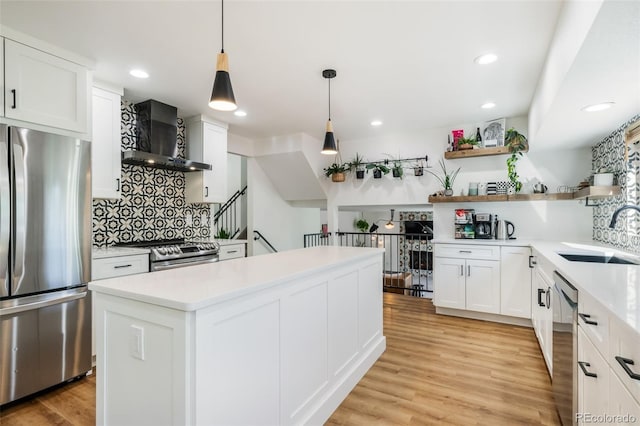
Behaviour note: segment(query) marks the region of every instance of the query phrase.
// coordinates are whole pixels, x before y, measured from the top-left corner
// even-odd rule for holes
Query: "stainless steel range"
[[[208,263],[213,263],[219,261],[219,244],[215,242],[189,242],[182,239],[176,239],[174,240],[162,240],[143,242],[123,243],[118,246],[149,248],[151,250],[150,255],[150,271],[157,271]]]

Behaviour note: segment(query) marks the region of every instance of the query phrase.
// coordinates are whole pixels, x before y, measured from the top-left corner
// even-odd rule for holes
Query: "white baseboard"
[[[522,318],[503,315],[471,311],[440,307],[436,307],[436,313],[439,314],[460,317],[472,319],[488,321],[512,325],[522,326],[532,328],[532,324],[530,318]]]

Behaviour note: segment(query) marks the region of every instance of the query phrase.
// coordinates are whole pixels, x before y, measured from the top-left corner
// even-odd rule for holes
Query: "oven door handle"
[[[152,262],[151,267],[151,272],[158,271],[167,270],[181,267],[198,265],[202,264],[213,263],[220,261],[218,255],[213,256],[205,257],[196,257],[190,258],[181,262],[172,261],[156,262]]]

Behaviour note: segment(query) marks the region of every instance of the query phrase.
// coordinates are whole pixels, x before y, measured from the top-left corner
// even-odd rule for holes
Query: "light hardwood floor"
[[[396,294],[384,293],[384,333],[387,338],[387,350],[365,376],[328,421],[329,425],[557,425],[549,378],[533,330],[528,328],[436,315],[431,301]],[[2,426],[27,425],[95,425],[95,374],[2,410],[0,420]]]

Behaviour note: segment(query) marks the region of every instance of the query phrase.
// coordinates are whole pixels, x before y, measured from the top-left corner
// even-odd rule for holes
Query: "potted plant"
[[[508,176],[511,182],[515,187],[515,192],[519,192],[522,188],[522,184],[519,180],[519,177],[516,170],[516,164],[518,160],[522,155],[522,151],[527,148],[527,138],[511,127],[510,129],[505,132],[505,146],[507,146],[511,154],[511,155],[507,160]]]
[[[458,150],[464,150],[471,149],[478,144],[477,141],[473,138],[468,138],[462,137],[458,139]]]
[[[355,226],[359,231],[364,233],[368,231],[369,227],[369,223],[364,219],[362,218],[355,221]]]
[[[329,166],[329,167],[324,169],[325,175],[327,177],[331,177],[333,182],[345,182],[345,174],[349,169],[349,163],[342,164],[334,163]]]
[[[388,167],[383,164],[379,163],[370,163],[365,167],[369,170],[373,170],[373,175],[375,179],[378,179],[382,177],[382,174],[388,174],[390,170]]]
[[[421,159],[420,161],[413,164],[412,167],[414,171],[414,176],[423,176],[424,168],[422,161]]]
[[[398,178],[402,179],[404,173],[401,161],[397,160],[395,160],[394,159],[392,169],[391,167],[392,173],[394,178]]]
[[[219,239],[229,239],[230,237],[230,233],[227,229],[223,228],[220,228],[215,235],[214,238]]]
[[[365,162],[363,157],[361,157],[357,152],[354,157],[349,164],[350,165],[350,169],[356,172],[356,178],[358,179],[362,179],[364,178],[365,168]]]
[[[427,169],[426,171],[436,177],[442,185],[444,189],[444,195],[449,196],[453,195],[453,185],[456,177],[460,170],[460,167],[453,172],[449,173],[447,169],[443,159],[440,159],[439,163],[443,173],[443,176],[440,176],[431,171]]]

